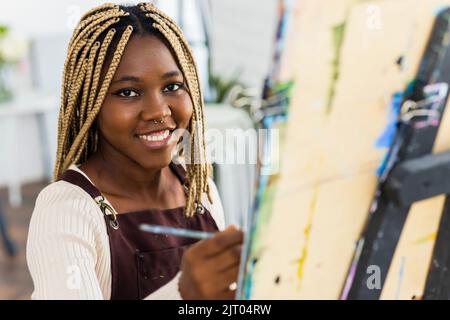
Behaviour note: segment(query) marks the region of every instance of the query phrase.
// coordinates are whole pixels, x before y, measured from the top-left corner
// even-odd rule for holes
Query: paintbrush
[[[145,224],[141,224],[139,229],[146,232],[158,234],[163,234],[184,237],[199,239],[208,239],[214,236],[216,234],[213,232],[209,232],[194,230],[186,229],[171,227],[156,225]]]

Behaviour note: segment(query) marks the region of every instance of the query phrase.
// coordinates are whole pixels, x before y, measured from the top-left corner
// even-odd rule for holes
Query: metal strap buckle
[[[196,207],[196,213],[199,214],[204,214],[205,210],[204,206],[201,204],[197,204]]]
[[[98,196],[95,200],[99,206],[104,215],[108,216],[109,220],[110,218],[110,223],[111,227],[115,230],[119,229],[119,223],[117,219],[117,214],[113,208],[107,203],[105,202],[105,198],[102,196]],[[110,212],[108,214],[107,210],[108,211]]]

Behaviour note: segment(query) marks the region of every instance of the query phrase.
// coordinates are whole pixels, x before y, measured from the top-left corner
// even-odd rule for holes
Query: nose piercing
[[[155,119],[152,121],[156,124],[163,124],[164,123],[164,119],[162,117],[161,119],[157,120],[159,119]]]
[[[154,119],[152,120],[154,124],[161,124],[165,123],[164,117],[160,119]],[[168,107],[170,112],[168,116],[171,116],[172,112],[171,114],[171,107],[169,104]]]

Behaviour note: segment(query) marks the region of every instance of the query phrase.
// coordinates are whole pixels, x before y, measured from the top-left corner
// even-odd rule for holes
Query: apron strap
[[[100,208],[105,217],[107,217],[110,223],[111,227],[115,230],[119,229],[119,224],[116,211],[107,203],[106,204],[105,199],[101,193],[84,175],[77,171],[71,169],[67,169],[61,176],[58,180],[62,180],[78,186],[91,196]]]
[[[175,164],[174,162],[170,162],[170,167],[174,173],[178,178],[183,186],[184,187],[185,195],[188,196],[188,191],[187,180],[186,175],[187,177],[186,169],[180,164]],[[196,203],[196,207],[195,209],[196,213],[201,214],[205,213],[205,205],[201,203]],[[211,210],[211,206],[209,204],[206,200],[208,209]]]
[[[63,180],[70,183],[74,184],[78,186],[91,196],[94,200],[101,195],[100,191],[82,174],[79,172],[74,170],[68,169],[61,176],[58,180]]]

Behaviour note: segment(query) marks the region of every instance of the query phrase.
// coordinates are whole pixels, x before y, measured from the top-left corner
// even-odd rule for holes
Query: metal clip
[[[199,214],[204,214],[205,210],[206,209],[202,206],[204,205],[198,204],[197,203],[196,209],[196,213]]]
[[[427,121],[431,119],[439,119],[441,115],[440,111],[434,110],[419,109],[415,109],[407,112],[401,116],[401,121],[407,123],[409,123],[413,118],[418,117],[427,117]]]
[[[401,108],[401,114],[405,115],[410,112],[421,109],[432,110],[440,110],[444,103],[448,93],[449,87],[447,83],[435,83],[424,87],[423,90],[425,97],[423,100],[418,101],[408,100],[404,102]]]
[[[119,223],[117,219],[117,214],[113,208],[107,203],[105,202],[105,198],[102,196],[98,196],[95,200],[99,206],[104,215],[108,216],[110,220],[110,226],[115,230],[119,229]],[[109,211],[109,214],[106,212]]]

